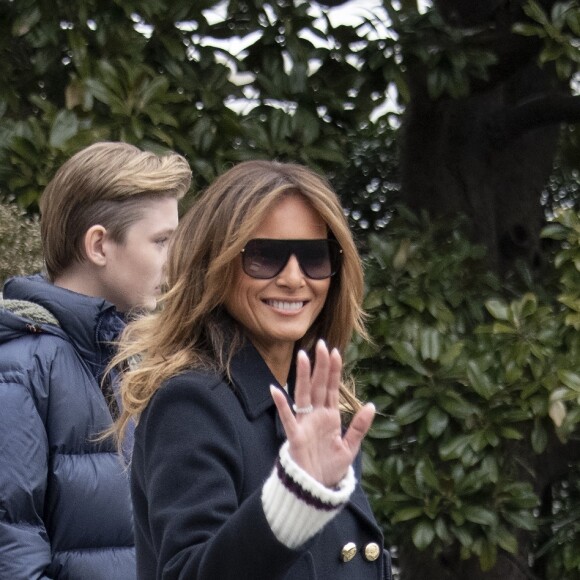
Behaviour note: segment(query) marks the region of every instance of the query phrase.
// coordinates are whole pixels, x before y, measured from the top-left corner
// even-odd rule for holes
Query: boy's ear
[[[84,250],[88,261],[98,266],[102,266],[106,265],[106,253],[105,240],[107,232],[106,228],[98,224],[90,227],[86,232],[84,238]]]

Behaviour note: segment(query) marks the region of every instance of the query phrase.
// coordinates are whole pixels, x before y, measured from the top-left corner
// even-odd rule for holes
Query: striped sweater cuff
[[[299,547],[322,529],[340,510],[348,500],[355,487],[356,481],[352,466],[336,488],[329,489],[309,475],[290,458],[288,441],[282,447],[273,472],[265,483],[262,490],[262,502],[267,521],[278,540],[291,549]]]

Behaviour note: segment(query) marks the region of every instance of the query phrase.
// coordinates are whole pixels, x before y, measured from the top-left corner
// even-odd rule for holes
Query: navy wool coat
[[[347,505],[325,528],[303,546],[295,550],[287,548],[277,540],[265,518],[261,501],[261,488],[272,471],[279,449],[286,438],[269,390],[269,384],[278,384],[253,346],[247,346],[232,359],[232,385],[223,377],[209,372],[189,371],[167,381],[156,393],[143,413],[135,432],[131,488],[134,507],[138,579],[239,580],[385,580],[390,579],[390,557],[383,547],[382,535],[359,483]],[[360,456],[355,466],[356,477],[360,481]],[[367,558],[369,544],[375,551],[371,559]],[[342,551],[350,553],[347,562]]]
[[[112,415],[98,382],[111,355],[111,342],[124,324],[110,303],[55,287],[39,276],[10,279],[4,287],[5,302],[0,301],[0,580],[66,579],[81,580],[130,580],[135,577],[135,559],[128,475],[111,441],[97,443],[93,438],[112,424]]]

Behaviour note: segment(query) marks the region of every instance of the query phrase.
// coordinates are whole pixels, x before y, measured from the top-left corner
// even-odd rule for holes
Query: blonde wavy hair
[[[124,368],[121,381],[122,413],[113,428],[120,446],[131,418],[137,420],[155,393],[167,379],[190,368],[209,369],[228,374],[231,357],[244,341],[243,331],[225,311],[224,306],[228,288],[235,283],[235,267],[241,251],[270,210],[286,195],[301,195],[307,200],[327,224],[330,236],[337,240],[344,252],[340,272],[332,278],[327,299],[321,313],[297,346],[312,354],[316,341],[322,336],[329,345],[343,352],[355,331],[365,338],[364,315],[361,307],[364,285],[362,264],[340,202],[327,180],[305,167],[296,164],[256,160],[240,163],[216,179],[193,205],[181,220],[171,243],[167,265],[168,290],[162,299],[159,310],[129,323],[120,339],[118,354],[110,365]],[[355,395],[353,382],[349,379],[342,382],[341,403],[343,411],[351,413],[361,407]]]

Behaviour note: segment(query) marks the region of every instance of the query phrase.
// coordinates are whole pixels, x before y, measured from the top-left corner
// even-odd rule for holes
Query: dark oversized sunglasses
[[[242,250],[242,266],[244,271],[248,276],[259,279],[270,279],[275,277],[283,270],[291,256],[295,255],[302,271],[308,278],[319,280],[327,278],[336,274],[340,268],[342,251],[337,241],[329,239],[301,239],[297,240],[279,239],[251,239]]]

